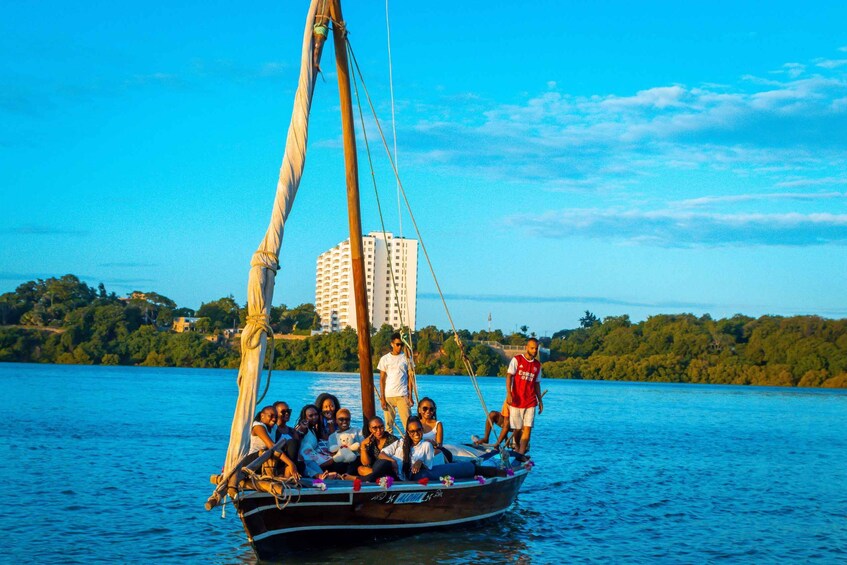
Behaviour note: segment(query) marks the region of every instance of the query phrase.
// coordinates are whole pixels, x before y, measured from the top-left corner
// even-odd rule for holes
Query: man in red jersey
[[[507,388],[506,402],[509,406],[509,424],[512,430],[520,434],[520,441],[515,450],[521,455],[525,454],[530,438],[535,415],[535,409],[537,405],[539,414],[543,412],[543,402],[540,389],[541,363],[536,358],[538,351],[538,339],[530,338],[526,345],[526,352],[513,357],[507,370],[506,384]]]

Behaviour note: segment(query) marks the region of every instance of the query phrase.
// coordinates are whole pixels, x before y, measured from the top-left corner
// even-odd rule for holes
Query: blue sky
[[[658,313],[847,316],[847,53],[847,3],[803,3],[538,2],[390,3],[399,169],[457,325],[476,330],[491,325],[510,331],[523,324],[540,335],[575,326],[586,308],[599,316],[628,314],[637,320]],[[306,1],[235,5],[215,2],[166,4],[6,2],[0,28],[0,170],[3,210],[0,220],[0,293],[28,280],[71,273],[116,292],[155,290],[191,308],[231,293],[243,302],[250,257],[267,226],[293,98]],[[316,255],[346,238],[345,201],[333,53],[326,49],[315,98],[306,171],[285,236],[275,302],[292,305],[313,300]],[[343,6],[354,47],[384,126],[390,126],[384,2],[349,1]],[[369,119],[377,182],[389,230],[399,231],[394,184]],[[448,325],[422,262],[418,310],[419,325]],[[364,231],[379,229],[370,178],[361,152]]]

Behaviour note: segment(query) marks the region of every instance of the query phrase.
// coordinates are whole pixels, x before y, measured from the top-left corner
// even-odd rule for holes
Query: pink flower
[[[387,490],[391,487],[394,481],[392,477],[388,476],[384,476],[386,477],[381,477],[378,481],[379,486]]]
[[[507,476],[511,477],[514,476],[514,472],[513,469],[509,468],[506,471]]]
[[[452,476],[446,475],[441,477],[440,476],[440,480],[445,487],[453,486],[454,482],[454,478]]]
[[[313,487],[317,488],[322,491],[326,491],[327,487],[326,483],[323,480],[319,479],[314,479],[313,482]]]
[[[484,477],[480,475],[476,475],[474,478],[481,484],[485,484],[485,479]]]

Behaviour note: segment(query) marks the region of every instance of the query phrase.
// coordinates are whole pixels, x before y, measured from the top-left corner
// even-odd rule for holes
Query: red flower
[[[423,478],[419,480],[418,479],[418,483],[425,486],[428,485],[429,481],[429,478]]]
[[[359,478],[355,478],[353,482],[353,491],[356,492],[360,491],[362,484],[361,480]]]

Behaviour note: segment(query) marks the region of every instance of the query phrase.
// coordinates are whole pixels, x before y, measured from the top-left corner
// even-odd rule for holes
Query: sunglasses
[[[290,415],[292,412],[292,410],[290,409],[285,409],[280,411],[280,414],[286,415]]]
[[[392,346],[399,347],[403,345],[402,342],[395,342],[391,344]]]
[[[370,429],[373,430],[380,430],[384,429],[384,427],[383,425],[380,425],[376,426],[371,426]]]
[[[429,412],[433,412],[436,410],[432,407],[427,406],[423,406],[419,408],[422,411]]]
[[[422,434],[422,430],[421,428],[418,428],[414,429],[408,429],[408,433],[417,435],[418,434]]]

